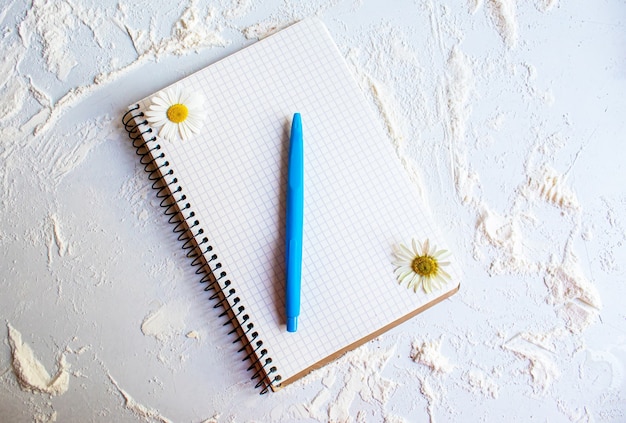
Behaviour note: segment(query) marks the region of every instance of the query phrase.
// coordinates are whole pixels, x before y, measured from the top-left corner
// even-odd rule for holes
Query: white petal
[[[183,92],[181,95],[181,102],[187,106],[191,110],[197,111],[202,110],[203,98],[200,94],[196,92],[191,91],[189,92]]]
[[[420,277],[417,273],[413,273],[413,275],[410,280],[409,278],[409,283],[407,284],[407,288],[411,288],[415,289],[415,285],[419,285],[419,277]]]
[[[444,270],[440,268],[438,271],[438,272],[441,276],[443,278],[446,280],[450,280],[452,279],[449,273],[448,273]]]
[[[402,244],[400,244],[400,247],[402,251],[411,257],[414,257],[415,255],[412,251]]]
[[[145,117],[146,116],[161,116],[165,117],[166,115],[166,110],[148,110],[144,112]]]
[[[174,138],[176,131],[176,125],[168,121],[164,124],[159,133],[160,136],[168,140],[172,140],[176,139]]]
[[[162,126],[168,122],[168,120],[166,119],[148,118],[148,122],[153,126],[157,127],[157,128]]]
[[[171,106],[171,105],[176,104],[176,93],[174,89],[172,88],[168,88],[162,92],[162,96],[165,101],[165,103]]]
[[[170,106],[166,99],[165,99],[160,96],[156,96],[151,99],[151,108],[156,108],[158,107],[162,109],[165,109]]]
[[[421,253],[417,246],[417,244],[414,238],[412,240],[412,245],[414,254],[417,255],[421,255]]]
[[[398,278],[401,282],[404,281],[407,277],[411,277],[409,278],[412,279],[412,276],[410,276],[415,274],[410,270],[408,270],[398,276]]]
[[[187,119],[191,121],[197,126],[201,126],[201,125],[205,119],[206,118],[202,115],[198,113],[194,113],[190,112]]]
[[[181,137],[183,140],[187,140],[191,138],[192,136],[192,132],[190,131],[186,122],[181,122],[178,126]]]
[[[448,255],[449,255],[447,250],[437,250],[433,255],[433,257],[438,258],[444,258]]]
[[[189,130],[194,133],[199,133],[200,131],[201,126],[197,124],[196,123],[195,121],[188,119],[185,122],[185,123],[188,127]]]
[[[426,293],[431,293],[432,291],[431,281],[430,278],[423,278],[422,284]]]

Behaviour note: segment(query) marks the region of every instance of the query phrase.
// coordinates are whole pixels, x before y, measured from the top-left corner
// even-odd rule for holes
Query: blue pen
[[[302,126],[300,113],[294,113],[291,129],[288,170],[288,182],[286,216],[286,320],[288,332],[296,332],[298,324],[298,317],[300,313],[302,254],[304,191],[304,167]]]

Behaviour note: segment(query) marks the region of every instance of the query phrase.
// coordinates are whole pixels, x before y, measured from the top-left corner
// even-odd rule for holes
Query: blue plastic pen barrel
[[[299,113],[295,113],[292,121],[289,152],[287,202],[286,213],[286,320],[288,332],[293,332],[297,330],[300,307],[302,259],[303,217],[304,199],[304,172],[303,139],[301,117]]]

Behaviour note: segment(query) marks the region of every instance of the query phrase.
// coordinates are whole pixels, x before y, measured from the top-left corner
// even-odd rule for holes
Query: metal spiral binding
[[[223,308],[220,318],[226,318],[225,326],[229,324],[233,327],[229,334],[236,336],[233,344],[242,343],[238,353],[245,353],[244,361],[250,360],[251,364],[246,371],[254,371],[251,380],[259,379],[255,386],[260,389],[260,394],[266,394],[271,387],[282,379],[277,370],[263,345],[263,341],[257,339],[259,335],[249,317],[245,312],[245,306],[239,304],[240,300],[227,277],[226,272],[220,271],[221,265],[216,254],[209,255],[213,249],[207,237],[197,240],[203,231],[176,177],[158,143],[151,145],[157,140],[138,104],[129,109],[122,118],[122,122],[140,159],[139,160],[150,180],[169,223],[174,225],[173,230],[191,262],[191,266],[196,268],[195,274],[202,275],[200,282],[208,285],[203,290],[213,292],[209,299],[215,302],[213,308]]]

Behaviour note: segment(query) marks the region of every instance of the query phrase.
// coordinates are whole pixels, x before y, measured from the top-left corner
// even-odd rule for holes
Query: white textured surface
[[[626,316],[623,308],[626,228],[626,192],[623,187],[626,69],[625,5],[620,1],[584,2],[481,0],[442,5],[427,1],[393,3],[391,7],[356,1],[295,4],[239,0],[208,3],[199,0],[185,4],[157,1],[138,6],[130,2],[35,2],[29,9],[14,0],[0,10],[2,24],[0,78],[0,319],[6,329],[0,347],[0,407],[3,421],[427,421],[625,421]],[[294,21],[313,14],[325,21],[367,96],[378,109],[396,149],[443,228],[465,275],[460,294],[280,393],[258,397],[221,324],[164,219],[119,121],[125,106]],[[23,386],[30,369],[16,367],[9,326],[31,353],[33,369],[43,382],[61,369],[70,379],[54,396]],[[429,356],[415,352],[433,345]],[[434,371],[444,361],[447,372]]]

